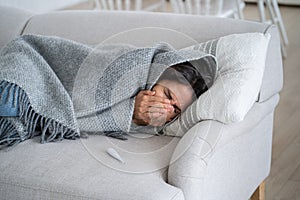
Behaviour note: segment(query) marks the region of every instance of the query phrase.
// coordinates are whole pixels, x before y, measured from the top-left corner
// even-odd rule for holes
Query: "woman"
[[[0,106],[8,106],[9,114],[0,116],[0,145],[10,146],[41,134],[41,143],[65,139],[74,139],[82,136],[84,132],[101,134],[121,139],[126,139],[125,134],[131,131],[132,125],[143,127],[147,125],[158,127],[172,121],[182,112],[201,94],[208,89],[214,80],[216,60],[212,56],[197,50],[189,49],[176,50],[167,43],[159,43],[151,47],[137,47],[125,44],[100,45],[95,48],[73,41],[57,37],[33,35],[24,35],[8,43],[0,52],[0,101]]]
[[[156,85],[150,90],[144,90],[139,92],[135,99],[135,105],[133,118],[133,122],[137,125],[142,125],[163,126],[165,123],[170,122],[175,118],[182,112],[197,98],[208,89],[208,87],[201,75],[195,68],[193,65],[188,62],[183,63],[169,67],[162,75],[159,79]]]
[[[138,93],[135,98],[135,102],[133,118],[133,122],[137,125],[144,125],[161,126],[168,122],[172,121],[176,117],[182,112],[198,97],[208,89],[206,84],[199,72],[189,62],[176,65],[170,67],[162,74],[157,83],[151,90],[143,90]],[[0,102],[1,111],[0,116],[18,116],[17,109],[18,108],[10,106],[13,97],[8,97],[7,94],[1,99],[9,99],[8,103]],[[2,91],[0,87],[0,92]]]

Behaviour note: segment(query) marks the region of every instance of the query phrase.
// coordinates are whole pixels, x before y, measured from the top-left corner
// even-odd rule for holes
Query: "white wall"
[[[70,6],[75,5],[78,3],[88,1],[86,0],[0,0],[0,5],[13,7],[20,8],[32,11],[32,12],[41,13],[64,8]]]

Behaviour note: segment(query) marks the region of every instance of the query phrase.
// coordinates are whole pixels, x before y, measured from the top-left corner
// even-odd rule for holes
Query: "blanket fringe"
[[[23,140],[20,140],[19,134],[15,126],[11,123],[3,118],[1,118],[0,121],[1,126],[0,127],[0,150],[2,149],[6,149],[9,147],[13,147],[21,142]],[[6,134],[3,134],[4,133]]]
[[[108,137],[110,137],[122,140],[127,140],[128,138],[124,135],[128,135],[127,134],[126,132],[116,131],[105,131],[103,134]]]
[[[22,123],[25,128],[26,129],[22,132],[10,121],[5,117],[0,117],[0,149],[7,147],[11,147],[27,139],[29,139],[39,135],[41,136],[41,143],[50,142],[65,139],[75,139],[80,137],[80,135],[77,131],[67,127],[59,122],[53,119],[45,117],[35,111],[31,105],[28,97],[24,90],[15,83],[11,83],[7,81],[2,81],[0,84],[2,90],[0,94],[0,101],[2,101],[5,96],[5,92],[9,92],[6,96],[5,103],[9,102],[9,98],[12,94],[12,103],[13,107],[18,106],[19,119]]]

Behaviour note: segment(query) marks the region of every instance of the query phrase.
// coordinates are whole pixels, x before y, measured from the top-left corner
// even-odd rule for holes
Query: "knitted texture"
[[[11,104],[18,105],[19,117],[0,117],[0,143],[2,147],[11,146],[37,135],[41,135],[41,142],[49,142],[64,139],[74,139],[80,137],[80,132],[92,132],[122,139],[126,139],[125,134],[130,131],[134,104],[134,97],[141,89],[150,89],[156,82],[165,69],[169,66],[187,61],[201,61],[197,67],[200,71],[204,61],[215,65],[215,57],[202,52],[193,50],[175,50],[169,45],[165,43],[160,43],[152,47],[139,48],[129,45],[99,45],[95,48],[58,37],[53,37],[34,35],[24,35],[8,43],[0,52],[0,85],[2,93],[10,92],[7,96],[14,97]]]

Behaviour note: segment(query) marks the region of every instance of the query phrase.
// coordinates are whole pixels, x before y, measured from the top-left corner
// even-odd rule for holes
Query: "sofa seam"
[[[35,15],[31,15],[27,20],[24,25],[20,32],[20,35],[23,35],[25,31],[25,30],[27,27],[27,26],[31,20],[34,16]]]
[[[266,28],[263,33],[265,34],[269,32],[270,29],[276,28],[276,25],[272,24],[269,24]]]
[[[173,200],[177,195],[178,197],[178,195],[181,191],[183,193],[181,190],[177,192],[170,200]]]

